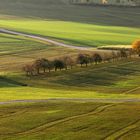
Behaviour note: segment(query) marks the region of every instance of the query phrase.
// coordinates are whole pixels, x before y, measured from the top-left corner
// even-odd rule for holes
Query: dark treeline
[[[23,68],[23,69],[27,76],[39,75],[39,74],[48,72],[60,70],[65,69],[65,70],[70,69],[77,66],[86,67],[89,65],[95,64],[96,65],[105,62],[114,62],[123,59],[125,59],[132,56],[135,52],[132,52],[134,51],[130,49],[130,50],[121,49],[120,51],[112,51],[112,52],[108,54],[92,53],[81,53],[79,54],[75,57],[69,56],[65,56],[61,58],[57,58],[53,60],[49,60],[45,58],[38,59],[33,62],[33,63],[25,65]]]

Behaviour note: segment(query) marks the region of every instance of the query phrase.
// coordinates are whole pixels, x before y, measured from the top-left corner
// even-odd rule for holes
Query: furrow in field
[[[122,136],[126,134],[137,127],[138,127],[139,123],[140,123],[140,119],[138,119],[138,120],[121,129],[106,137],[104,140],[117,140],[122,137]]]
[[[45,130],[48,128],[52,127],[56,125],[70,121],[81,117],[85,117],[90,115],[94,115],[102,112],[106,110],[105,109],[109,108],[110,107],[114,106],[114,104],[108,104],[110,105],[100,106],[98,107],[94,110],[90,112],[82,114],[69,117],[54,121],[49,123],[45,123],[45,124],[39,126],[24,132],[17,133],[14,135],[25,135],[29,134],[34,133]]]
[[[6,115],[0,115],[0,119],[4,119],[10,117],[17,115],[18,115],[22,114],[26,112],[26,110],[21,110],[23,111],[12,112]]]
[[[134,91],[136,91],[140,89],[140,86],[139,86],[135,88],[127,91],[125,92],[124,93],[124,94],[131,93]]]

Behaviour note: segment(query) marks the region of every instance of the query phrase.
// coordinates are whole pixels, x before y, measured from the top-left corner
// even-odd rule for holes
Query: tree
[[[77,62],[81,65],[81,68],[83,64],[86,64],[86,68],[89,62],[90,63],[91,58],[90,60],[91,57],[87,54],[79,54],[77,58]]]
[[[29,65],[25,65],[23,68],[23,71],[25,71],[27,76],[33,76],[33,74],[35,70],[34,66],[31,64],[27,64]]]
[[[128,55],[125,49],[121,49],[120,52],[121,59],[122,58],[127,58],[128,56]]]
[[[42,59],[38,59],[34,62],[34,66],[37,72],[38,75],[40,72],[40,68],[41,70],[42,66],[44,60]]]
[[[116,56],[117,56],[117,60],[119,60],[121,57],[121,52],[119,51],[117,51]]]
[[[114,62],[117,57],[117,55],[115,51],[112,51],[112,58]]]
[[[43,68],[44,74],[46,72],[46,68],[47,70],[49,66],[49,60],[44,58],[43,58],[41,59],[40,60],[40,68]]]
[[[128,56],[131,58],[133,54],[134,56],[135,52],[133,49],[128,49]]]
[[[137,40],[133,42],[132,47],[138,54],[140,57],[140,40]]]
[[[93,53],[93,59],[96,65],[97,64],[99,63],[102,62],[103,59],[102,58],[99,54],[95,53],[94,55]]]
[[[48,67],[49,73],[54,67],[54,62],[52,61],[48,61]]]
[[[64,62],[66,70],[68,69],[68,66],[72,67],[71,68],[72,70],[72,68],[75,64],[74,60],[69,56],[64,56],[62,59],[63,63]]]
[[[55,59],[53,62],[55,70],[56,72],[58,68],[59,70],[60,68],[60,70],[64,68],[65,66],[64,62],[63,61],[59,59]]]

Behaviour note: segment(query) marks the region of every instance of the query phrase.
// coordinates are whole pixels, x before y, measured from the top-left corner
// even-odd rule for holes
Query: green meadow
[[[0,130],[1,140],[55,140],[63,140],[61,139],[68,140],[85,140],[89,139],[102,140],[100,139],[109,140],[117,139],[124,140],[128,140],[132,139],[139,140],[140,112],[140,104],[138,103],[105,103],[82,102],[62,101],[64,102],[58,101],[47,101],[49,102],[37,103],[15,103],[8,105],[0,105]]]
[[[13,18],[15,17],[19,18],[40,19],[40,20],[47,19],[59,21],[63,21],[83,23],[87,23],[99,25],[115,26],[130,27],[139,27],[140,25],[139,16],[140,14],[139,7],[113,7],[93,6],[88,6],[74,5],[69,2],[69,0],[39,0],[41,1],[35,0],[0,0],[0,15],[1,19],[5,19],[4,18],[8,19],[9,17]]]
[[[1,64],[0,71],[1,75],[0,80],[0,94],[1,92],[0,100],[9,100],[32,99],[42,99],[55,98],[97,98],[112,99],[139,98],[139,91],[140,73],[139,69],[140,63],[138,58],[130,58],[126,60],[125,59],[117,62],[104,63],[97,65],[91,65],[87,68],[76,67],[71,70],[53,72],[38,76],[32,77],[26,77],[24,72],[22,71],[22,67],[26,64],[33,62],[36,59],[44,57],[50,59],[52,59],[66,55],[70,52],[72,57],[79,53],[78,50],[55,46],[48,44],[44,44],[44,43],[18,36],[12,35],[1,34],[0,47],[1,52],[0,57]],[[85,51],[81,51],[81,53],[85,53]],[[134,88],[135,90],[130,91]]]
[[[134,40],[139,39],[140,29],[140,28],[130,27],[126,27],[110,26],[90,24],[74,22],[59,21],[53,20],[55,21],[39,20],[21,19],[9,20],[0,20],[0,27],[2,27],[8,29],[12,29],[18,31],[26,32],[26,33],[39,35],[46,36],[53,39],[58,40],[61,42],[64,42],[68,44],[71,44],[83,46],[89,46],[93,47],[109,45],[127,45],[131,44]]]
[[[33,34],[44,36],[64,42],[68,44],[73,44],[83,46],[95,47],[99,46],[110,45],[130,45],[134,40],[139,39],[140,29],[139,14],[140,16],[139,7],[125,7],[127,8],[119,7],[110,7],[90,6],[86,6],[74,5],[69,2],[69,0],[39,0],[41,1],[35,0],[18,0],[20,1],[14,0],[7,0],[5,1],[1,0],[0,11],[0,27],[3,28],[11,29],[28,33]]]

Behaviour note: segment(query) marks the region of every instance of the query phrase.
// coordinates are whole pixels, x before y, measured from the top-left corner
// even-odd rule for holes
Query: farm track
[[[118,140],[123,136],[125,135],[132,130],[138,127],[140,122],[140,119],[136,120],[136,121],[121,129],[113,133],[105,138],[104,140]]]
[[[49,38],[50,37],[44,37],[40,35],[36,35],[22,32],[12,30],[0,28],[0,33],[10,34],[15,35],[23,36],[24,37],[31,38],[35,40],[42,41],[43,44],[43,42],[46,43],[44,42],[48,43],[58,46],[69,48],[73,49],[89,51],[104,52],[110,52],[108,51],[112,52],[112,50],[104,50],[96,48],[92,48],[88,46],[79,46],[66,44],[62,42],[57,41]]]
[[[100,106],[94,109],[94,110],[87,113],[84,113],[82,114],[69,117],[68,117],[54,121],[53,122],[45,123],[41,125],[26,131],[13,134],[12,135],[18,136],[18,135],[22,136],[20,135],[26,135],[42,131],[48,129],[52,127],[60,124],[63,123],[76,119],[83,117],[85,117],[91,115],[95,115],[104,111],[108,108],[114,106],[114,104],[108,104],[110,105],[106,105]]]
[[[119,103],[130,102],[134,103],[132,102],[140,102],[140,99],[139,98],[127,99],[108,99],[92,98],[49,98],[47,99],[34,99],[20,100],[16,100],[4,101],[0,101],[0,105],[4,105],[16,103],[43,103],[51,101],[59,102],[60,101],[68,101],[72,102],[75,101],[73,102],[77,101],[80,102],[78,101],[83,102],[92,102],[107,103]]]
[[[17,115],[18,115],[22,114],[26,112],[26,110],[21,110],[23,111],[19,111],[12,113],[10,113],[6,115],[0,115],[0,119],[4,119],[10,117]]]
[[[90,48],[86,47],[82,47],[78,46],[70,45],[63,43],[50,39],[46,37],[42,37],[38,35],[33,35],[20,32],[10,30],[4,29],[1,28],[0,31],[2,33],[10,34],[17,35],[25,37],[34,39],[42,41],[53,44],[59,46],[65,47],[73,49],[84,50],[89,50],[87,51],[92,50]]]
[[[125,94],[130,93],[134,91],[136,91],[140,89],[140,86],[139,86],[135,88],[127,91],[122,94]]]

